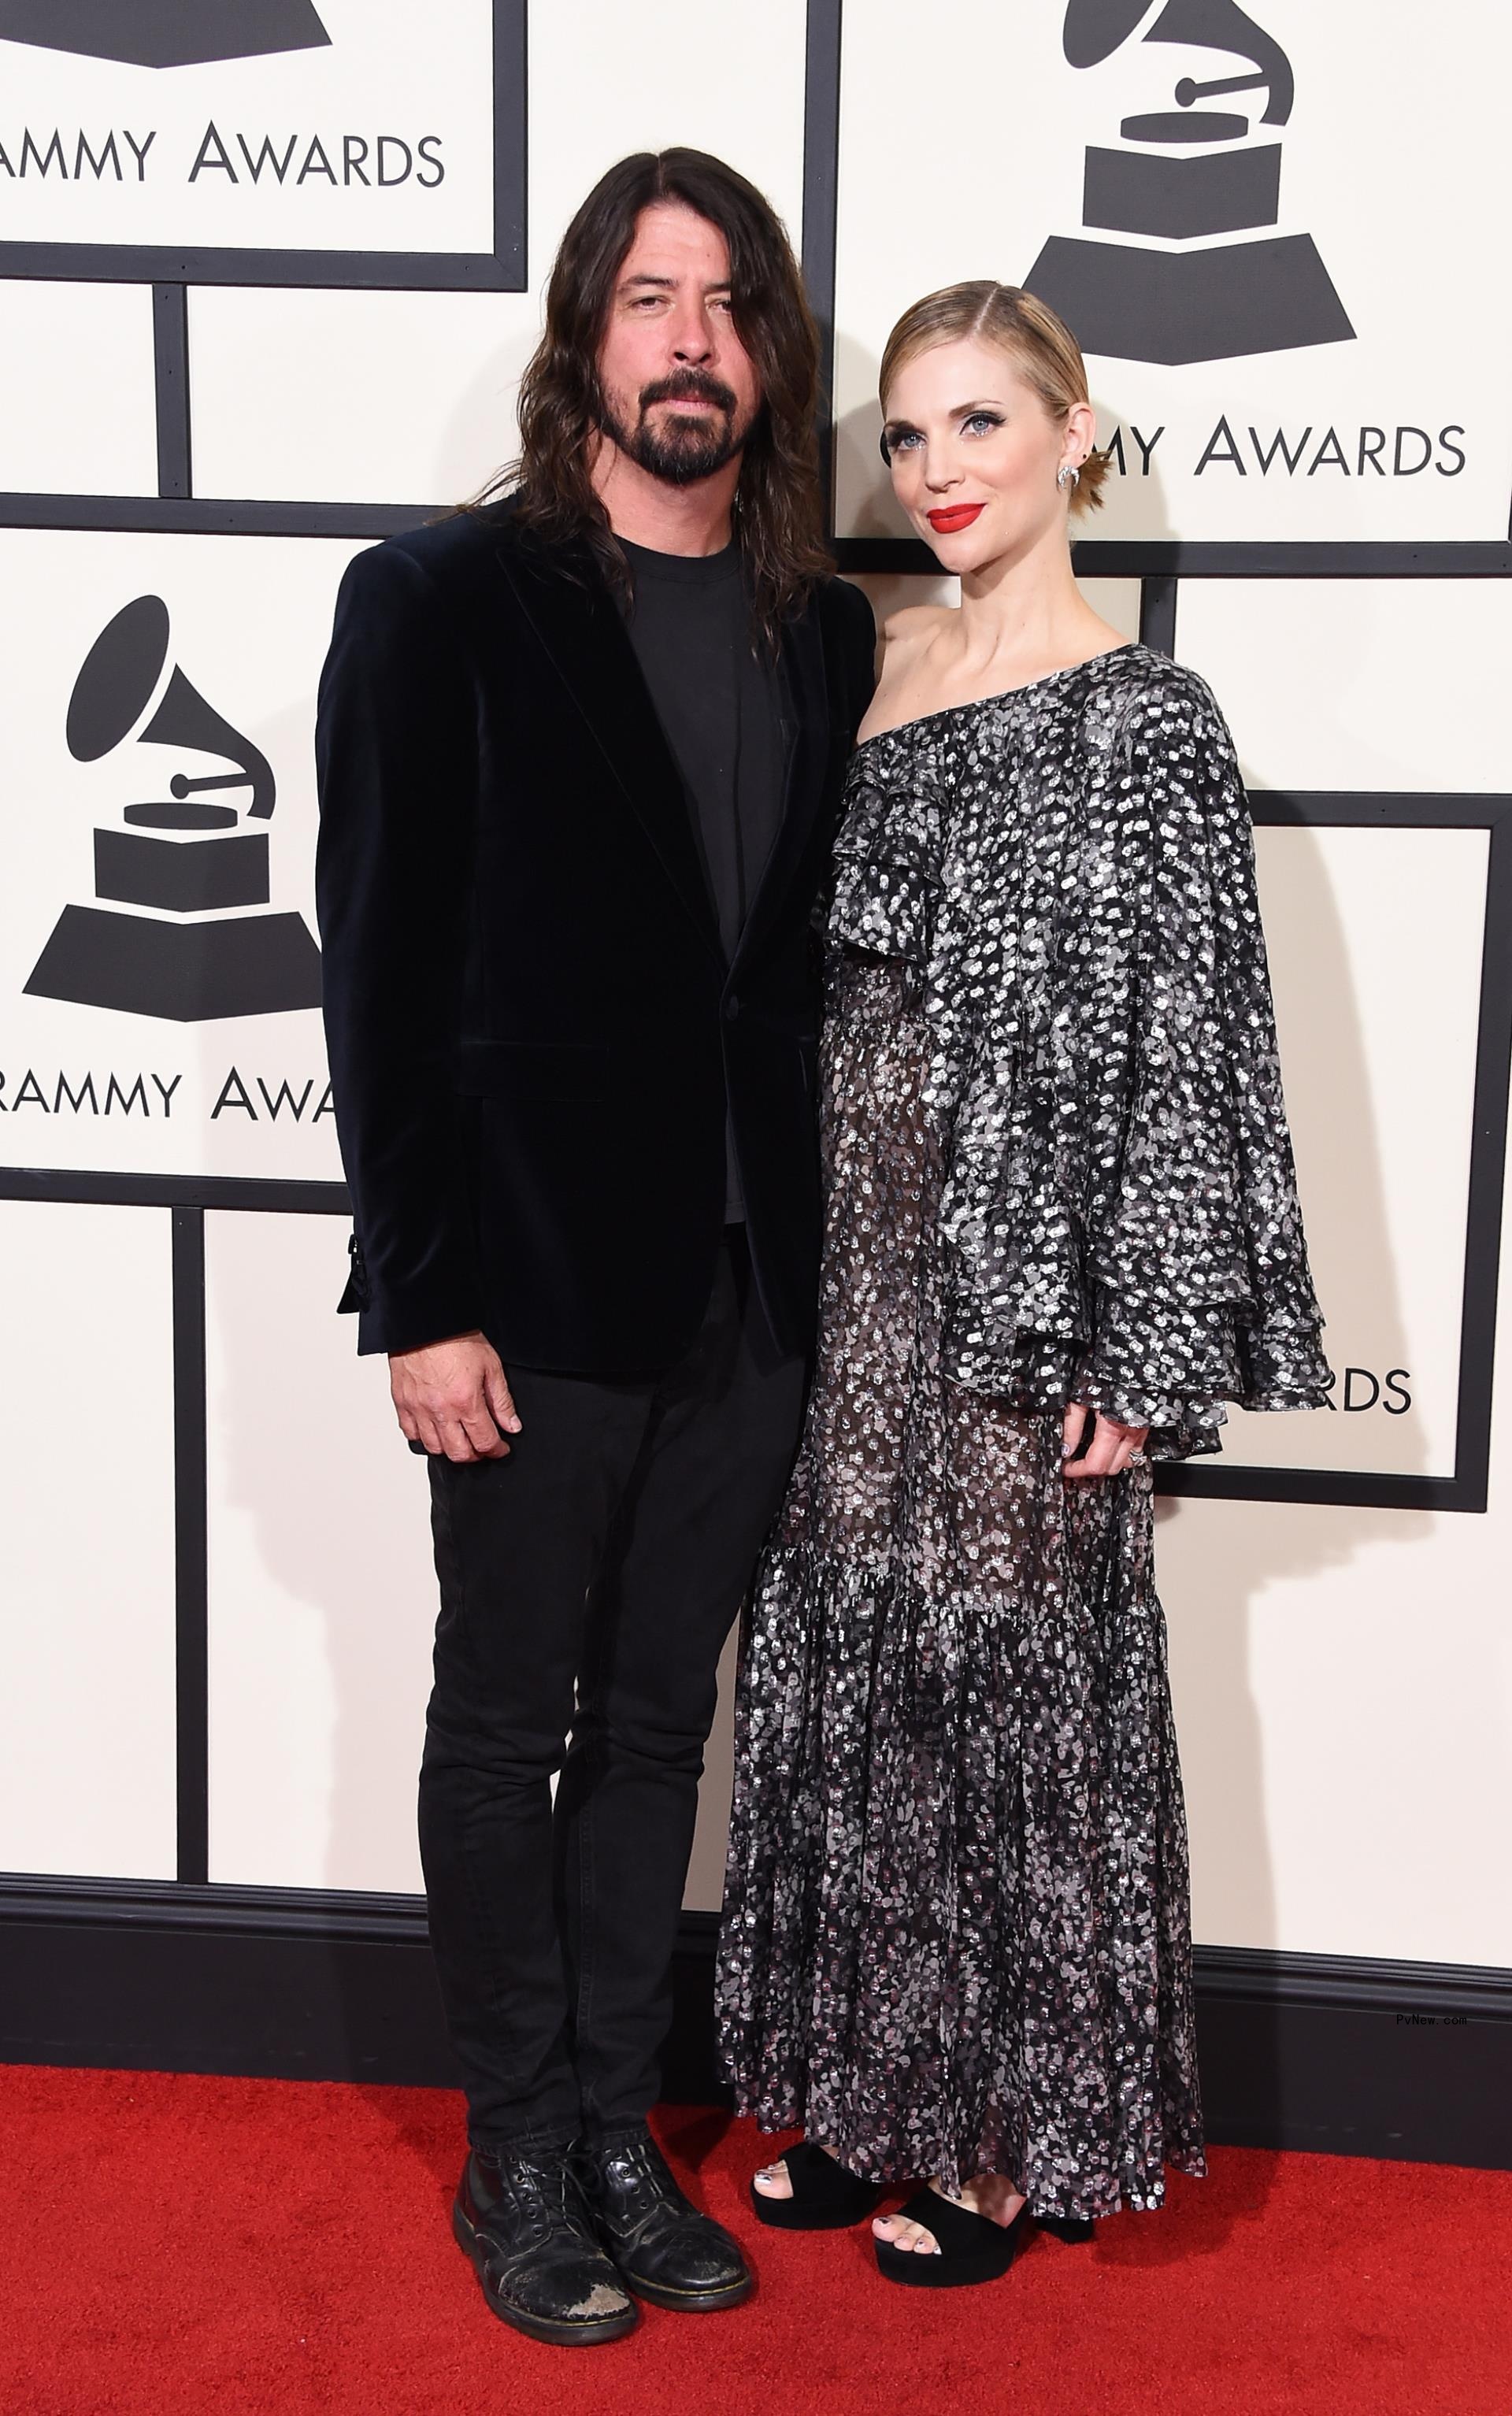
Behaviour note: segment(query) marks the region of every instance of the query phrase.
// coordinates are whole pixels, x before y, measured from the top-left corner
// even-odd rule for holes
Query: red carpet
[[[903,2293],[879,2280],[861,2232],[799,2238],[762,2230],[744,2202],[759,2135],[705,2109],[668,2111],[661,2136],[695,2195],[748,2243],[761,2273],[757,2299],[734,2313],[696,2318],[648,2311],[636,2336],[598,2350],[557,2351],[524,2341],[491,2318],[446,2226],[461,2137],[460,2101],[444,2092],[16,2068],[0,2071],[0,2247],[7,2310],[0,2357],[3,2416],[1512,2416],[1512,2174],[1220,2148],[1205,2182],[1173,2176],[1166,2212],[1103,2222],[1090,2250],[1038,2239],[1004,2283],[960,2294]]]

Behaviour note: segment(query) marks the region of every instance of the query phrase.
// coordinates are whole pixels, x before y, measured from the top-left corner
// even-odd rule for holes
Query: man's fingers
[[[456,1464],[470,1464],[484,1456],[476,1449],[465,1428],[460,1421],[449,1421],[442,1427],[443,1446],[446,1457]]]
[[[508,1449],[481,1394],[458,1401],[442,1397],[427,1401],[395,1398],[396,1415],[405,1439],[433,1456],[444,1456],[459,1462],[506,1456]]]
[[[389,1354],[391,1390],[401,1430],[413,1446],[461,1463],[506,1455],[500,1430],[518,1433],[521,1425],[497,1355],[481,1332],[469,1331],[409,1351]]]
[[[509,1448],[486,1408],[479,1402],[461,1421],[461,1429],[477,1457],[487,1458],[507,1456]]]
[[[499,1430],[505,1433],[519,1433],[522,1426],[502,1365],[495,1362],[484,1370],[483,1390],[488,1408]]]

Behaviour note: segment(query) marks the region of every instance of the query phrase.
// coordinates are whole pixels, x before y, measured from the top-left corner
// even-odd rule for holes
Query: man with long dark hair
[[[537,2338],[582,2344],[629,2330],[637,2298],[688,2311],[735,2305],[752,2286],[737,2244],[680,2191],[648,2134],[718,1659],[794,1453],[815,1302],[820,1216],[812,1105],[819,958],[814,924],[848,751],[872,687],[870,610],[827,573],[815,443],[817,340],[786,235],[763,196],[722,162],[686,149],[627,159],[601,179],[567,231],[549,287],[545,335],[521,387],[521,461],[477,506],[359,555],[343,581],[321,695],[319,897],[332,1085],[355,1225],[349,1294],[362,1351],[387,1352],[400,1427],[428,1459],[441,1603],[419,1816],[432,1942],[469,2106],[470,2149],[453,2220],[493,2310]]]

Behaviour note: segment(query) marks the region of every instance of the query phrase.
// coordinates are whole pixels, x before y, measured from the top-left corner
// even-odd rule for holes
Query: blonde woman
[[[1322,1405],[1329,1380],[1298,1209],[1244,794],[1224,721],[1202,679],[1105,624],[1075,586],[1067,524],[1106,477],[1079,347],[1053,311],[1020,289],[977,281],[928,296],[900,320],[883,358],[884,450],[900,504],[960,588],[960,605],[897,614],[851,768],[838,856],[820,1093],[827,1200],[820,1343],[804,1442],[748,1618],[719,1993],[722,2051],[740,2109],[807,2137],[751,2186],[764,2222],[815,2229],[864,2219],[890,2184],[927,2184],[873,2224],[879,2267],[891,2281],[947,2286],[1003,2274],[1036,2223],[1076,2240],[1118,2208],[1159,2206],[1166,2168],[1205,2170],[1192,2024],[1187,1835],[1152,1551],[1152,1459],[1217,1450],[1225,1399],[1256,1411]]]

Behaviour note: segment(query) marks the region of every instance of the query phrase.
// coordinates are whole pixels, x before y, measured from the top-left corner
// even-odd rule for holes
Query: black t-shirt
[[[738,545],[703,557],[665,554],[625,542],[634,581],[627,628],[665,734],[682,775],[726,959],[734,953],[781,819],[791,735],[779,671],[756,630]],[[733,1145],[727,1135],[727,1218],[739,1219],[744,1212]]]

